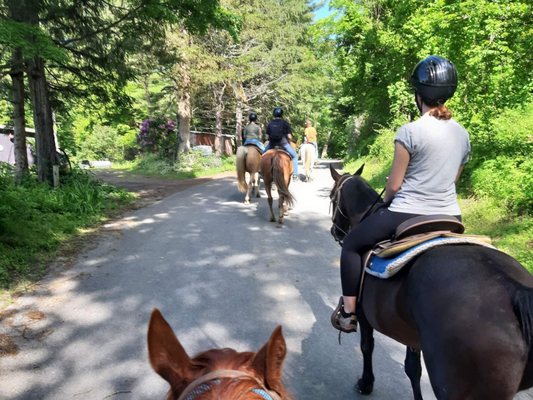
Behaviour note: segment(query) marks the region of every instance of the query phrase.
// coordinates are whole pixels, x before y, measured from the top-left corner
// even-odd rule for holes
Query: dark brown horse
[[[421,368],[420,351],[422,351],[433,390],[438,399],[455,400],[475,399],[484,400],[511,400],[518,391],[533,387],[533,366],[531,348],[533,341],[533,278],[527,270],[511,257],[495,249],[467,244],[436,247],[422,254],[391,279],[383,280],[369,275],[365,277],[363,294],[359,301],[357,312],[361,333],[361,349],[364,361],[363,373],[356,386],[359,393],[370,394],[373,389],[374,377],[372,367],[373,333],[375,329],[407,346],[405,371],[410,379],[415,399],[422,399],[420,387]],[[362,168],[354,175],[341,175],[330,167],[335,184],[331,194],[333,213],[332,234],[341,240],[380,196],[359,176]]]
[[[262,156],[261,165],[261,174],[265,185],[265,189],[267,194],[270,213],[270,222],[276,221],[272,206],[273,205],[272,190],[272,183],[276,184],[279,197],[279,216],[278,221],[279,225],[283,225],[283,217],[288,213],[288,209],[294,202],[294,198],[289,189],[293,168],[289,154],[282,150],[276,149],[270,149]]]
[[[159,310],[154,309],[151,316],[148,332],[148,346],[150,363],[154,370],[170,384],[167,400],[183,399],[206,400],[224,399],[263,400],[281,400],[290,399],[288,393],[281,380],[283,362],[286,355],[286,345],[280,325],[275,329],[267,342],[257,353],[251,352],[237,352],[230,348],[208,350],[190,358]]]
[[[236,162],[238,185],[240,191],[246,193],[244,203],[249,205],[250,201],[250,194],[254,195],[258,198],[260,197],[259,186],[259,173],[261,162],[261,152],[256,146],[252,145],[242,146],[238,147],[236,157]],[[249,183],[246,182],[246,172],[249,172]]]

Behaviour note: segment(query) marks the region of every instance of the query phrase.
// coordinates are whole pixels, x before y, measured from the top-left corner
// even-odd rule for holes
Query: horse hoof
[[[270,221],[271,222],[276,222],[276,219],[275,218],[271,218]]]
[[[373,383],[365,383],[363,379],[359,379],[357,383],[354,388],[354,390],[363,395],[368,395],[372,393],[373,389]]]
[[[244,202],[245,205],[249,205],[250,203],[250,201],[246,200]]]

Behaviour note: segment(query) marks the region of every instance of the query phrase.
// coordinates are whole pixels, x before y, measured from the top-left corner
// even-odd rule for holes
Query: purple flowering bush
[[[162,158],[171,159],[175,158],[178,144],[178,136],[176,130],[176,123],[172,119],[164,117],[156,117],[154,118],[146,119],[142,121],[137,137],[137,142],[142,152],[145,153],[155,154]]]

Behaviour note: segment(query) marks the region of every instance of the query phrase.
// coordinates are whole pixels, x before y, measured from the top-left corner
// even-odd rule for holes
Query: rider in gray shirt
[[[398,130],[395,141],[404,147],[409,154],[409,160],[403,181],[399,190],[395,195],[389,208],[390,211],[425,215],[438,214],[457,215],[461,214],[456,195],[455,182],[458,172],[467,161],[470,151],[470,144],[468,132],[453,119],[440,120],[426,113],[418,120],[403,126]]]
[[[422,115],[417,121],[402,126],[395,137],[393,162],[387,183],[384,203],[390,203],[389,208],[383,207],[353,226],[343,241],[341,256],[341,273],[342,295],[331,317],[332,326],[343,332],[356,332],[357,322],[355,314],[359,284],[362,271],[362,255],[369,250],[379,241],[391,238],[397,226],[409,219],[420,215],[437,214],[445,214],[461,218],[456,196],[455,184],[470,154],[470,144],[467,131],[451,118],[451,111],[443,104],[454,94],[457,84],[457,75],[455,67],[449,60],[436,56],[431,56],[417,63],[410,80],[415,90],[415,101]]]

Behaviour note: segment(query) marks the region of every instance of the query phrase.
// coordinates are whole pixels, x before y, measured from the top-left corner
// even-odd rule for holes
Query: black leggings
[[[343,296],[357,296],[359,288],[359,282],[362,271],[362,255],[366,252],[372,249],[375,244],[383,240],[390,239],[394,233],[398,225],[411,218],[418,216],[420,214],[414,214],[395,212],[383,208],[374,213],[369,216],[356,226],[352,228],[343,241],[340,264],[342,290]],[[459,220],[461,216],[456,216]]]

